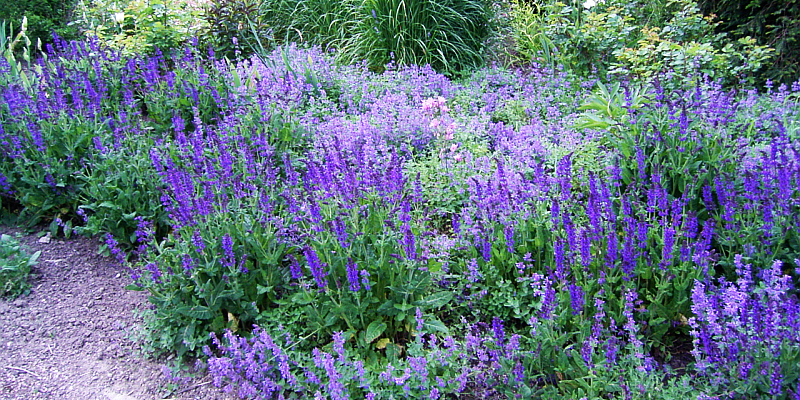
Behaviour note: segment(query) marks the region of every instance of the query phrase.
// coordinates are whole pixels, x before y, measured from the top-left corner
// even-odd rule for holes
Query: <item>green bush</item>
[[[242,55],[247,55],[257,52],[264,53],[276,45],[283,45],[291,43],[307,43],[321,46],[325,48],[342,48],[344,41],[358,25],[361,17],[361,2],[354,0],[337,1],[333,0],[312,0],[308,1],[288,0],[272,0],[260,2],[251,0],[212,0],[204,15],[209,25],[202,35],[207,42],[213,43],[217,52],[227,56],[234,56],[237,50]],[[237,39],[238,49],[234,43],[233,38]]]
[[[200,33],[203,42],[213,46],[216,53],[222,56],[233,57],[236,51],[244,49],[245,54],[251,54],[255,45],[272,40],[272,34],[265,15],[259,11],[259,2],[251,0],[212,0],[204,13],[204,18],[207,24],[205,28]],[[234,44],[234,38],[243,45],[238,46]]]
[[[26,279],[30,273],[31,267],[35,265],[38,258],[41,252],[37,252],[30,256],[19,242],[7,234],[0,235],[0,296],[7,296],[13,298],[28,293],[30,286]]]
[[[201,29],[205,21],[201,17],[202,9],[189,0],[97,0],[90,3],[81,2],[76,11],[78,18],[73,23],[86,37],[91,38],[96,36],[108,46],[129,56],[145,53],[151,53],[157,48],[164,50],[177,48],[183,45]]]
[[[535,2],[533,6],[523,2],[516,3],[512,10],[510,21],[515,50],[521,62],[534,61],[548,65],[562,64],[580,76],[596,72],[600,77],[611,75],[645,82],[669,71],[680,84],[695,73],[706,74],[715,79],[723,79],[729,84],[739,84],[742,79],[747,79],[747,84],[754,84],[753,74],[768,62],[774,50],[746,36],[730,42],[725,33],[714,33],[719,23],[711,16],[703,16],[695,0],[681,0],[658,2],[609,0],[601,2],[592,1],[564,3],[555,1]]]
[[[796,80],[800,73],[800,44],[797,39],[800,35],[800,3],[796,0],[754,0],[746,1],[724,0],[699,0],[698,3],[704,14],[709,15],[716,14],[719,18],[721,23],[717,26],[717,31],[726,32],[736,39],[752,37],[758,45],[769,46],[776,50],[776,56],[771,64],[758,74],[763,79],[770,79],[788,84]]]
[[[643,26],[640,30],[641,36],[635,46],[615,49],[613,53],[616,58],[611,72],[644,80],[650,80],[660,72],[671,71],[677,76],[690,76],[696,70],[715,79],[721,78],[730,83],[736,84],[741,79],[749,79],[749,84],[755,84],[752,74],[766,64],[775,49],[757,45],[754,39],[747,37],[732,42],[728,40],[725,34],[715,34],[714,29],[718,24],[710,17],[703,17],[694,1],[683,1],[681,9],[676,11],[663,28]]]
[[[19,32],[23,17],[27,17],[28,25],[27,34],[35,44],[38,38],[44,43],[52,41],[52,32],[67,39],[76,37],[77,30],[67,24],[74,4],[74,0],[17,0],[5,3],[0,9],[0,21],[6,21],[15,27],[14,35]]]

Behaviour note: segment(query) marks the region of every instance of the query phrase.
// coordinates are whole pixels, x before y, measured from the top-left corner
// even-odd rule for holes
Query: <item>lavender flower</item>
[[[350,286],[350,290],[353,292],[359,292],[361,288],[359,281],[357,265],[352,259],[348,259],[346,274],[347,272],[347,279]]]
[[[327,274],[324,270],[324,266],[320,261],[316,253],[312,247],[307,246],[304,250],[304,254],[309,269],[319,289],[322,291],[326,290],[327,286],[327,282],[326,278]]]
[[[370,291],[371,289],[369,278],[370,276],[369,272],[363,269],[362,269],[359,275],[361,276],[361,283],[364,287],[366,291]]]
[[[223,265],[227,267],[232,267],[235,262],[235,256],[233,250],[233,241],[229,234],[224,234],[221,240],[221,244],[224,254]]]

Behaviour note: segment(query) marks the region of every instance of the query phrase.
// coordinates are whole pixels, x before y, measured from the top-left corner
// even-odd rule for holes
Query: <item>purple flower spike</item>
[[[498,346],[502,348],[504,344],[505,334],[504,329],[503,322],[500,318],[494,317],[492,323],[492,327],[494,334],[495,341]]]
[[[361,287],[359,280],[358,273],[357,264],[350,259],[349,258],[347,265],[347,277],[351,292],[356,292],[360,291]]]
[[[304,253],[309,268],[316,283],[320,290],[324,291],[327,287],[327,283],[326,279],[327,273],[324,271],[323,266],[313,248],[309,247],[304,248]]]

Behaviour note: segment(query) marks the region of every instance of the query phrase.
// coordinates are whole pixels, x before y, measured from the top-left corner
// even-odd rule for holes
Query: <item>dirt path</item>
[[[142,323],[133,311],[147,306],[146,294],[123,289],[130,281],[128,274],[110,259],[97,255],[98,241],[84,238],[55,239],[43,244],[34,234],[18,238],[33,252],[42,250],[39,262],[31,277],[32,289],[30,294],[11,301],[0,299],[0,399],[108,399],[112,400],[177,399],[232,399],[208,383],[210,378],[201,376],[171,385],[163,371],[168,362],[144,359],[132,339]],[[17,230],[0,226],[0,232],[13,234]]]

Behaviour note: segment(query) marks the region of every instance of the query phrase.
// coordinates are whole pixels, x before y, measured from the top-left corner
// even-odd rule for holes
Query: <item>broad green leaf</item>
[[[426,315],[423,322],[423,329],[426,331],[433,331],[440,332],[445,334],[449,334],[449,329],[445,326],[443,322],[432,316]]]
[[[450,302],[453,297],[453,293],[448,291],[441,291],[432,294],[428,296],[421,300],[414,302],[413,305],[427,309],[435,309],[443,306]]]
[[[381,321],[374,321],[367,327],[365,339],[367,343],[371,343],[381,335],[387,329],[387,324]]]

